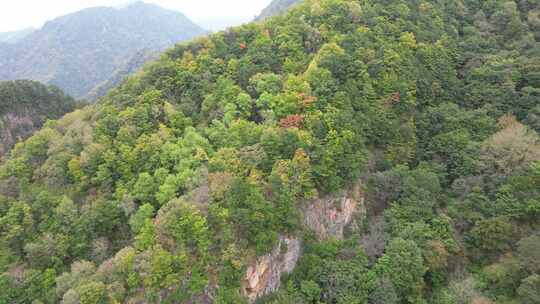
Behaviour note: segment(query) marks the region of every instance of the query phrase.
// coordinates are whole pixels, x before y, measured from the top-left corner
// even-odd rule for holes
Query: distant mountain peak
[[[127,1],[121,4],[116,6],[116,8],[122,9],[130,6],[143,5],[148,4],[142,0],[129,0],[131,1]]]
[[[256,22],[257,21],[263,20],[272,16],[277,15],[289,9],[293,6],[303,1],[304,0],[272,0],[272,2],[265,8],[261,11],[260,15],[255,18]]]
[[[48,21],[42,28],[33,32],[18,43],[7,45],[0,45],[0,80],[29,79],[56,85],[74,97],[83,98],[97,86],[108,80],[120,68],[141,50],[145,49],[160,51],[181,41],[188,40],[207,33],[207,31],[193,22],[180,12],[163,8],[157,5],[138,0],[129,2],[122,7],[92,7]]]

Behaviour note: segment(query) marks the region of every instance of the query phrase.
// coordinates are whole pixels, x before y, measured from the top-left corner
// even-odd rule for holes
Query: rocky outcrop
[[[331,237],[339,238],[343,238],[345,228],[353,222],[355,218],[363,218],[366,214],[362,184],[358,183],[352,190],[343,192],[337,195],[314,199],[306,203],[306,206],[303,211],[304,215],[304,224],[306,228],[314,231],[321,240]],[[258,298],[277,290],[280,286],[282,274],[289,273],[293,271],[301,254],[301,242],[299,239],[282,236],[277,244],[269,254],[258,258],[248,267],[242,283],[241,292],[248,298],[250,302],[254,302]]]
[[[366,213],[364,202],[363,185],[359,181],[350,191],[344,192],[339,195],[328,196],[323,198],[318,198],[310,202],[304,209],[304,225],[315,233],[320,240],[323,240],[332,237],[339,239],[343,238],[344,231],[347,226],[351,224],[355,216],[359,218],[365,217]]]
[[[271,253],[258,258],[255,263],[248,267],[242,285],[242,293],[252,302],[262,296],[277,290],[280,286],[281,275],[284,273],[290,273],[295,267],[301,252],[300,241],[295,238],[281,237],[277,246],[275,246]]]

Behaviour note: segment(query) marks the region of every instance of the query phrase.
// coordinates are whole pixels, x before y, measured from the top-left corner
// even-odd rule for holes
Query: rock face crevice
[[[363,218],[365,214],[364,197],[362,184],[360,182],[349,191],[345,191],[337,195],[314,199],[306,203],[303,209],[304,218],[303,222],[306,229],[313,231],[321,241],[331,237],[339,239],[343,238],[345,228],[353,222],[355,218]],[[241,291],[252,303],[260,297],[266,295],[279,289],[282,275],[293,271],[301,254],[301,240],[293,237],[281,236],[278,243],[269,254],[259,257],[252,263],[248,267],[241,285]]]

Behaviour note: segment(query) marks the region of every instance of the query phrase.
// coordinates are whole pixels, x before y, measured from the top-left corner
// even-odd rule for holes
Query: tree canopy
[[[17,147],[0,167],[0,273],[0,303],[246,303],[240,287],[249,262],[278,248],[282,235],[302,240],[302,254],[293,272],[282,278],[281,289],[257,301],[264,303],[537,303],[538,287],[537,243],[540,219],[540,145],[537,114],[540,89],[539,1],[307,0],[284,14],[175,46],[97,103],[53,121]],[[362,179],[367,217],[358,227],[349,227],[343,239],[318,240],[303,224],[304,206],[352,187]]]

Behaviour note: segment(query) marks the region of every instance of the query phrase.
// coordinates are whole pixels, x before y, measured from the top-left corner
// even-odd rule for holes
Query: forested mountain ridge
[[[264,8],[261,12],[261,13],[254,19],[259,21],[279,14],[284,12],[292,6],[301,2],[301,0],[273,0],[268,6]]]
[[[539,296],[540,196],[540,76],[540,6],[534,1],[307,0],[285,14],[177,46],[105,96],[100,103],[72,113],[46,127],[13,150],[11,157],[0,166],[0,267],[0,302],[11,303],[246,303],[254,291],[244,286],[254,266],[287,252],[297,252],[300,258],[285,260],[289,275],[261,274],[279,279],[274,286],[249,299],[271,304],[304,303],[443,303],[538,303]],[[320,211],[332,222],[356,205],[363,209],[355,227],[347,227],[335,238],[322,238],[305,223]],[[356,193],[357,199],[334,200],[343,193]]]
[[[66,95],[59,89],[53,86],[46,86],[38,82],[23,80],[11,81],[0,82],[0,156],[2,156],[11,149],[16,142],[27,138],[34,132],[40,129],[47,120],[60,118],[65,114],[72,111],[76,108],[77,104],[74,99]]]
[[[181,13],[164,9],[155,5],[138,2],[120,9],[109,7],[100,7],[90,8],[49,21],[40,29],[33,32],[17,43],[8,45],[0,46],[0,80],[30,79],[57,86],[76,98],[85,97],[95,87],[105,81],[118,68],[143,49],[162,50],[180,41],[187,40],[206,33],[202,28],[192,22]]]

